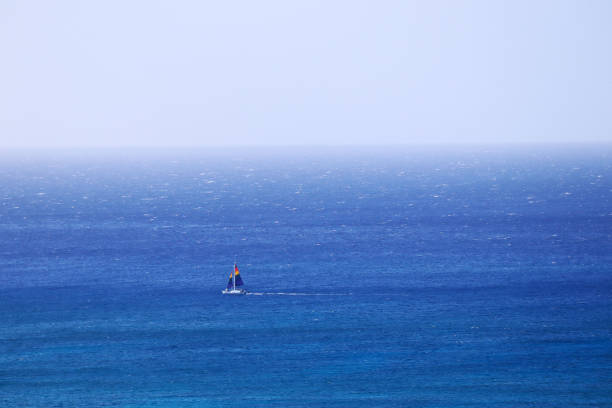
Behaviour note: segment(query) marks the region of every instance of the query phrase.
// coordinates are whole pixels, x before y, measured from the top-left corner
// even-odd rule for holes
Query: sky
[[[450,144],[529,142],[612,142],[612,2],[595,0],[431,1],[285,1],[114,0],[94,1],[3,0],[0,5],[0,148],[319,145]]]

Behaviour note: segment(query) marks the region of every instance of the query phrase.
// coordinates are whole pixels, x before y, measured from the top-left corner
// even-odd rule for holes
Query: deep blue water
[[[612,151],[608,145],[581,149],[540,146],[528,148],[418,149],[320,150],[279,149],[275,150],[104,152],[3,152],[0,167],[0,407],[116,406],[146,407],[611,407],[612,403]],[[221,296],[235,258],[251,295],[240,297]]]

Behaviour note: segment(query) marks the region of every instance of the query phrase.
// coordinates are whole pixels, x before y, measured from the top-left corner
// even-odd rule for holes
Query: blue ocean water
[[[608,146],[575,149],[539,145],[531,148],[410,149],[244,149],[201,151],[3,152],[0,172],[0,407],[533,407],[612,407],[612,149]],[[250,295],[234,297],[220,295],[236,260]]]

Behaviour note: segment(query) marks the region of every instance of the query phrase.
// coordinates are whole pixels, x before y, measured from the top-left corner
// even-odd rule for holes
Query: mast
[[[235,281],[235,277],[236,273],[235,275],[236,264],[234,264],[234,270],[232,274],[233,280],[233,289],[235,292],[236,288]]]

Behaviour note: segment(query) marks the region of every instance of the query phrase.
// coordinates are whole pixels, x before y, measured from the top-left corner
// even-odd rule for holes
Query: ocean
[[[450,148],[256,148],[124,151],[0,151],[0,407],[612,407],[612,146],[566,146],[536,145]],[[249,294],[243,297],[221,295],[236,262]]]

